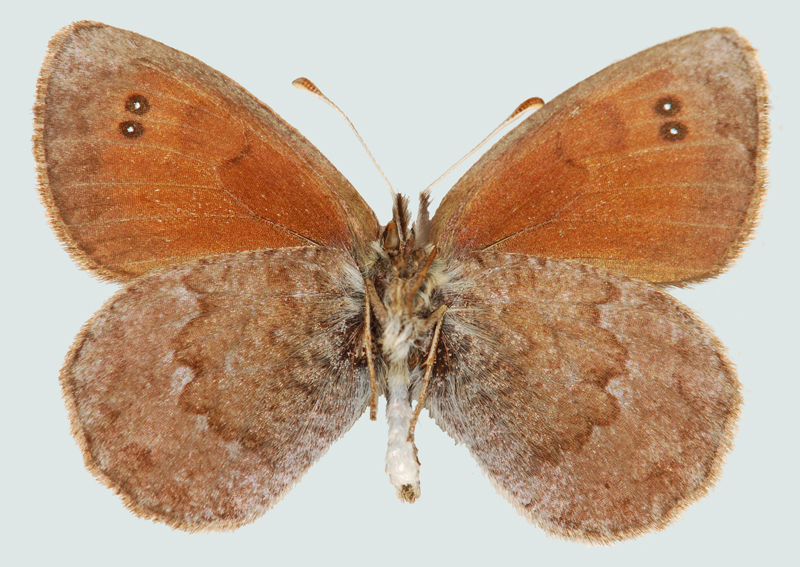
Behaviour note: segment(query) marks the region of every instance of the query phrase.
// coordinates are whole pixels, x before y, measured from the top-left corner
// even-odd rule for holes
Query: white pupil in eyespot
[[[671,103],[666,103],[663,105],[663,109],[667,111],[671,110],[672,106]],[[138,106],[138,103],[137,104]]]
[[[133,126],[129,126],[127,129],[128,132],[133,132],[134,130]]]
[[[141,103],[139,102],[134,102],[134,109],[138,109],[141,108]]]
[[[678,129],[674,127],[672,128],[670,128],[670,133],[673,135],[677,135],[678,133]]]

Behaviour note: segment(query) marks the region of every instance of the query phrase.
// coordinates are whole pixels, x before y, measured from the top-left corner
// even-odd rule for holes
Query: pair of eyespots
[[[149,101],[143,95],[137,94],[133,94],[125,101],[125,110],[137,116],[143,115],[149,111],[150,107]],[[119,129],[123,136],[127,138],[137,138],[143,135],[145,129],[141,122],[131,120],[129,121],[124,121],[119,124]]]
[[[662,139],[669,141],[679,141],[686,137],[688,133],[688,128],[682,122],[676,121],[667,121],[662,124],[659,130],[659,134]],[[680,100],[673,96],[667,96],[659,99],[654,107],[655,112],[660,116],[671,117],[679,114],[682,109],[682,104]]]
[[[688,132],[687,126],[678,121],[667,121],[660,126],[659,133],[662,138],[669,141],[677,141],[685,138]],[[659,99],[654,107],[655,112],[661,116],[668,117],[674,116],[681,112],[682,106],[680,100],[672,96],[667,96]],[[148,112],[151,107],[147,98],[139,94],[133,94],[125,101],[125,109],[132,114],[140,116]],[[144,134],[144,126],[139,121],[122,121],[118,127],[125,138],[138,138]]]

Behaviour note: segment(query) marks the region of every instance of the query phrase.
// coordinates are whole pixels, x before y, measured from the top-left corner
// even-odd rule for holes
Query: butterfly
[[[431,218],[427,191],[412,222],[407,197],[395,195],[392,220],[383,226],[353,187],[304,137],[233,81],[191,57],[140,35],[94,22],[77,22],[52,38],[38,84],[34,141],[41,196],[62,245],[85,270],[123,286],[82,329],[66,359],[60,378],[75,437],[88,469],[137,514],[186,531],[232,530],[263,515],[367,410],[375,420],[378,396],[387,398],[388,436],[386,470],[400,500],[412,502],[422,495],[414,427],[423,407],[445,432],[468,449],[496,488],[523,516],[558,538],[609,544],[664,527],[711,487],[730,448],[743,396],[734,370],[712,330],[662,288],[707,280],[730,266],[753,232],[764,193],[768,136],[766,82],[753,48],[733,29],[710,29],[665,43],[611,66],[555,98],[501,139],[452,188]]]

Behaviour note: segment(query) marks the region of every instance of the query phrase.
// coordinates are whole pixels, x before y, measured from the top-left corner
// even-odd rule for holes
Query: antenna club
[[[533,109],[537,110],[543,107],[545,103],[542,98],[538,97],[531,97],[519,105],[509,117],[509,119],[515,118],[515,117],[529,109],[533,108]]]
[[[292,81],[292,85],[301,90],[307,91],[319,96],[322,96],[322,93],[314,83],[305,77],[300,77]]]

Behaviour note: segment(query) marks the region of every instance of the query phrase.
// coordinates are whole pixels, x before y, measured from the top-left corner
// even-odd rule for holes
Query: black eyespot
[[[662,139],[669,141],[676,141],[684,139],[688,133],[688,128],[683,124],[679,122],[665,122],[660,128],[659,133]]]
[[[121,133],[127,138],[138,138],[144,134],[144,128],[142,124],[138,122],[130,121],[126,121],[119,124],[119,128]]]
[[[673,96],[667,96],[659,99],[654,107],[656,113],[662,116],[672,116],[678,114],[682,108],[682,104],[680,100]]]
[[[137,115],[142,115],[149,111],[150,107],[149,101],[143,95],[137,94],[132,95],[126,100],[125,105],[126,110]]]

